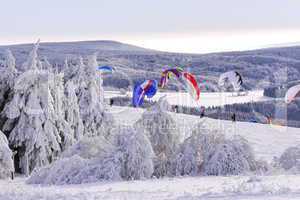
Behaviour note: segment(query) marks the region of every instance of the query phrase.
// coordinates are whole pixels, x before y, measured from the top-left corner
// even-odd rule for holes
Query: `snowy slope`
[[[236,134],[240,135],[247,139],[253,147],[255,151],[255,155],[259,158],[261,158],[268,161],[272,160],[274,156],[280,156],[286,148],[300,144],[300,129],[296,128],[279,126],[274,125],[254,123],[242,122],[236,122],[234,123],[230,121],[205,118],[200,119],[200,117],[191,115],[172,113],[170,113],[175,120],[176,120],[179,127],[182,139],[188,137],[191,129],[198,123],[204,121],[207,127],[216,128],[220,130],[226,134],[224,135],[230,136]],[[140,108],[124,107],[108,107],[109,110],[120,123],[128,125],[131,125],[137,121],[141,116],[144,110]]]
[[[61,186],[49,186],[29,185],[25,184],[26,178],[18,178],[14,181],[0,181],[0,200],[35,200],[39,199],[56,200],[92,200],[96,199],[113,200],[148,200],[156,200],[160,199],[173,200],[196,200],[201,199],[226,200],[237,199],[252,200],[256,199],[261,200],[293,200],[300,199],[300,175],[278,175],[274,176],[253,177],[245,176],[221,177],[188,177],[170,178],[122,182],[112,182],[89,184]],[[300,143],[300,131],[296,128],[287,128],[253,123],[224,121],[205,118],[201,119],[196,116],[182,114],[170,113],[179,124],[182,131],[182,138],[187,137],[188,129],[192,128],[196,123],[203,122],[208,126],[222,128],[227,136],[237,133],[245,137],[253,145],[256,156],[270,161],[275,156],[279,156],[283,151],[286,148]],[[126,107],[107,107],[108,111],[112,113],[118,122],[123,124],[130,125],[139,119],[144,111],[143,109]]]
[[[182,92],[159,92],[150,100],[154,101],[158,101],[160,97],[165,96],[167,101],[172,105],[181,105],[191,107],[198,107],[202,106],[206,107],[215,106],[220,106],[233,104],[238,103],[257,102],[261,101],[265,101],[272,98],[266,97],[263,94],[263,90],[259,90],[255,91],[250,91],[242,96],[237,96],[237,94],[228,92],[224,93],[217,93],[219,92],[212,93],[200,93],[200,101],[197,102],[192,99],[188,93]],[[133,92],[128,92],[125,94],[121,94],[117,91],[105,91],[105,98],[109,98],[121,96],[126,97],[124,96],[131,97]]]

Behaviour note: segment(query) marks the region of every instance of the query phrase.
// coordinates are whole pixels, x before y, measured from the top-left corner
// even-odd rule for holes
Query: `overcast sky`
[[[258,48],[275,44],[300,42],[300,0],[105,0],[0,0],[1,9],[0,16],[1,21],[0,38],[0,44],[8,44],[32,42],[39,38],[43,41],[103,40],[107,39],[126,42],[150,48],[161,50],[202,53],[206,52],[230,50],[240,50]]]

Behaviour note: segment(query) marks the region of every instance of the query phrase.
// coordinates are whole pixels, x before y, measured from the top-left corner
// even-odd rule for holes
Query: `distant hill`
[[[151,50],[119,42],[106,40],[102,40],[98,41],[89,41],[67,42],[60,42],[44,43],[40,43],[39,51],[39,55],[43,57],[46,56],[50,60],[58,62],[65,59],[65,57],[71,57],[81,55],[83,56],[95,53],[95,52],[99,52],[99,54],[104,53],[109,53],[111,52],[116,54],[132,52],[136,53],[143,52],[150,52]],[[3,54],[4,50],[9,49],[16,55],[18,62],[22,62],[32,48],[33,44],[20,44],[18,45],[0,46],[0,55]]]
[[[244,76],[245,84],[245,89],[262,88],[273,86],[281,85],[291,81],[300,80],[300,46],[272,48],[248,51],[242,51],[221,53],[197,54],[171,53],[151,50],[131,45],[113,41],[84,41],[82,42],[72,42],[40,43],[39,55],[42,57],[47,57],[50,62],[62,67],[63,61],[67,56],[71,61],[80,55],[85,56],[93,53],[98,52],[99,63],[103,63],[110,64],[116,67],[120,73],[113,78],[108,76],[104,82],[107,86],[126,87],[134,82],[141,81],[145,79],[153,78],[158,79],[162,70],[169,66],[179,66],[196,74],[203,90],[214,90],[208,82],[216,85],[219,75],[224,72],[231,70],[237,70]],[[33,44],[20,44],[22,45],[0,46],[0,58],[6,48],[10,48],[17,59],[18,66],[24,61],[29,52]],[[171,88],[176,88],[176,86],[171,84]]]

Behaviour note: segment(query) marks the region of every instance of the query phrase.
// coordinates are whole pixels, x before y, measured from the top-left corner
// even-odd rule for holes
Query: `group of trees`
[[[1,110],[0,119],[0,178],[7,178],[14,171],[28,175],[34,171],[27,183],[58,184],[75,184],[107,180],[133,180],[154,177],[158,178],[167,176],[226,175],[234,175],[265,170],[265,165],[256,160],[252,149],[246,140],[240,137],[227,138],[217,130],[206,129],[205,124],[198,124],[189,138],[181,138],[178,126],[168,111],[174,110],[162,97],[157,103],[149,102],[149,107],[138,121],[132,127],[114,126],[115,122],[111,115],[105,112],[105,106],[101,75],[96,70],[98,65],[96,55],[91,55],[85,58],[80,57],[75,63],[66,61],[62,70],[55,69],[46,59],[40,60],[38,56],[38,44],[36,44],[30,54],[26,62],[21,67],[16,67],[15,60],[12,54],[9,50],[5,60],[5,65],[0,74],[0,106]],[[287,159],[290,155],[297,160],[299,152],[287,153]]]
[[[90,136],[99,135],[108,137],[110,133],[109,127],[114,123],[112,117],[104,112],[102,81],[100,75],[96,70],[97,62],[96,55],[91,55],[85,59],[79,58],[75,65],[69,65],[67,59],[64,68],[60,71],[56,69],[45,59],[41,60],[38,56],[38,48],[39,44],[36,44],[30,53],[26,62],[21,66],[16,66],[14,57],[12,53],[8,50],[0,76],[0,107],[1,111],[0,122],[1,134],[5,135],[9,146],[14,155],[13,160],[16,172],[22,173],[27,175],[31,173],[35,168],[44,166],[56,160],[61,153],[84,136]],[[14,171],[11,167],[7,167],[5,171]]]
[[[240,137],[227,138],[217,130],[210,130],[206,128],[204,124],[198,124],[190,137],[184,139],[180,138],[179,128],[173,118],[168,112],[171,108],[166,101],[162,99],[157,103],[149,108],[133,126],[113,128],[111,137],[107,139],[102,137],[97,136],[93,138],[84,138],[64,152],[61,159],[46,167],[38,170],[29,178],[28,183],[39,184],[76,184],[108,180],[134,180],[154,177],[159,178],[164,177],[210,175],[236,175],[251,172],[260,172],[262,168],[260,164],[255,158],[253,151],[247,141]]]

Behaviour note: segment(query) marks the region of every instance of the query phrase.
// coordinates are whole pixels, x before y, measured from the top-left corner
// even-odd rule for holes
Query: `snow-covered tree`
[[[14,172],[14,167],[12,157],[12,152],[9,148],[8,143],[8,141],[5,135],[0,131],[0,179],[3,179],[11,177],[11,173]]]
[[[20,162],[18,167],[22,173],[28,174],[36,167],[42,166],[52,161],[60,153],[66,139],[70,133],[66,131],[66,126],[61,127],[63,122],[61,119],[57,103],[60,97],[55,96],[56,92],[60,92],[55,85],[55,75],[44,70],[39,70],[40,67],[38,63],[40,63],[37,56],[37,46],[36,44],[27,61],[28,66],[23,65],[26,71],[18,76],[14,85],[14,88],[12,100],[5,106],[4,111],[8,119],[13,120],[14,127],[9,134],[9,140],[10,144],[17,152],[17,157]],[[55,92],[52,92],[54,87]]]
[[[214,153],[207,163],[204,167],[204,174],[209,175],[238,175],[255,170],[256,163],[252,148],[251,148],[246,140],[240,137],[236,137],[230,140],[225,140],[224,142],[217,145]]]
[[[116,157],[120,160],[121,166],[121,171],[120,176],[125,180],[129,180],[145,178],[150,178],[153,172],[153,164],[152,160],[154,156],[150,141],[144,134],[137,131],[130,127],[126,128],[120,128],[115,130],[114,137],[114,146],[116,146],[116,151],[111,156]]]
[[[65,105],[66,108],[65,113],[65,118],[67,122],[72,130],[74,138],[77,140],[78,140],[83,136],[84,128],[80,113],[80,111],[78,103],[78,99],[76,95],[76,87],[72,81],[70,79],[65,85],[65,96],[66,94]]]
[[[211,157],[214,153],[216,146],[224,141],[224,136],[216,130],[209,130],[202,126],[202,123],[199,123],[193,131],[192,135],[184,140],[184,141],[179,147],[173,162],[174,168],[177,176],[190,175],[195,176],[200,175],[203,170],[203,168],[207,163]]]
[[[28,183],[43,184],[73,184],[88,183],[107,180],[133,180],[145,178],[150,178],[153,172],[153,168],[152,157],[154,156],[149,139],[144,135],[131,128],[127,127],[128,128],[122,128],[114,129],[112,140],[109,141],[102,137],[98,136],[91,138],[84,138],[75,145],[70,148],[63,154],[63,158],[44,168],[37,170],[29,179]]]
[[[83,137],[75,144],[70,147],[65,151],[62,153],[62,157],[67,158],[67,157],[71,157],[75,155],[77,155],[85,159],[103,158],[115,149],[111,141],[108,140],[101,136],[96,136],[98,137]]]
[[[38,57],[38,53],[37,53],[39,46],[40,40],[38,40],[29,54],[28,58],[24,64],[23,62],[22,69],[24,71],[31,70],[35,70],[42,69],[42,64]]]
[[[88,61],[84,71],[81,70],[84,69],[83,61],[80,61],[80,67],[78,75],[78,80],[77,94],[79,103],[79,107],[81,116],[84,126],[84,134],[90,136],[101,135],[106,137],[110,135],[111,128],[113,127],[114,123],[112,116],[104,111],[104,94],[102,86],[102,82],[100,74],[96,70],[97,66],[97,62],[96,55],[88,56]]]
[[[16,68],[15,59],[11,51],[7,49],[5,57],[5,63],[4,61],[5,67],[1,70],[0,77],[0,110],[2,110],[6,102],[11,98],[11,94],[13,89],[14,82],[17,75],[17,71]]]
[[[279,160],[279,164],[283,169],[292,171],[300,173],[300,146],[294,146],[296,147],[291,147],[285,150],[281,156],[280,156]]]
[[[171,161],[173,157],[177,147],[179,143],[179,135],[178,128],[176,125],[176,123],[169,113],[166,113],[170,107],[166,101],[162,97],[155,105],[144,112],[141,119],[137,121],[135,125],[136,129],[146,134],[150,140],[153,149],[155,154],[154,163],[154,176],[159,177],[173,174],[171,165]]]

